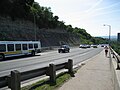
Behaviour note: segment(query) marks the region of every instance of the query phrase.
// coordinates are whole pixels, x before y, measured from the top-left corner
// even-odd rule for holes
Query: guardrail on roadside
[[[39,76],[46,75],[50,77],[50,82],[52,83],[56,83],[56,71],[63,69],[68,69],[68,74],[69,72],[72,76],[73,74],[73,61],[72,59],[68,59],[68,62],[63,63],[55,65],[53,64],[49,64],[49,67],[45,67],[32,70],[24,72],[20,72],[16,70],[12,71],[11,70],[11,74],[6,76],[0,77],[0,88],[2,88],[8,86],[8,88],[10,88],[12,90],[20,90],[21,86],[20,88],[21,85],[20,85],[22,81],[23,81],[34,78]]]
[[[111,48],[110,47],[111,53],[112,55],[113,53],[113,59],[114,57],[117,63],[117,67],[116,70],[120,70],[120,59],[118,54]]]

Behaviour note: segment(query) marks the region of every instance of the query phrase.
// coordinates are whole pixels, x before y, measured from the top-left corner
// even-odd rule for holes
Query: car
[[[82,44],[78,47],[81,48],[90,48],[90,45]]]
[[[104,44],[99,44],[99,46],[103,47],[107,45]]]
[[[70,52],[70,48],[69,45],[63,45],[58,49],[58,53],[61,53]]]
[[[101,45],[101,47],[104,47],[104,45]]]
[[[99,46],[94,44],[92,45],[91,46],[91,47],[96,48]]]
[[[87,48],[90,48],[92,46],[90,45],[86,45]]]

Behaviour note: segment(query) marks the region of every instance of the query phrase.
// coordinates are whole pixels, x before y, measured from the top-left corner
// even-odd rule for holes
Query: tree
[[[11,0],[0,0],[0,15],[8,15],[11,11],[12,6],[12,2],[9,1]]]
[[[73,32],[73,30],[72,25],[66,25],[66,30],[69,32]]]

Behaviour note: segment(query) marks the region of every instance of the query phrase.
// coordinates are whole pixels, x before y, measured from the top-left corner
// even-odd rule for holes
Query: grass
[[[66,72],[64,73],[60,73],[62,74],[57,75],[56,79],[56,83],[50,83],[50,81],[48,79],[39,81],[31,85],[26,86],[21,89],[22,90],[54,90],[61,86],[61,85],[69,79],[71,78],[71,75]]]

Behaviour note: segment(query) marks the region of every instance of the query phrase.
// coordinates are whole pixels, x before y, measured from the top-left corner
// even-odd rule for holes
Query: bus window
[[[14,44],[9,44],[7,45],[8,51],[14,51]]]
[[[33,49],[33,44],[29,44],[29,49]]]
[[[0,52],[5,52],[6,50],[6,45],[4,44],[0,44]]]
[[[27,44],[22,44],[22,46],[23,50],[27,50]]]
[[[21,44],[15,44],[16,50],[16,51],[21,50]]]
[[[38,44],[34,44],[34,48],[38,48]]]

